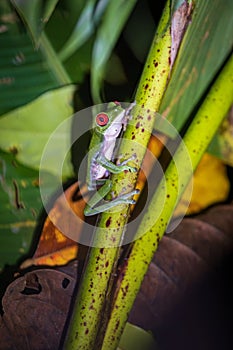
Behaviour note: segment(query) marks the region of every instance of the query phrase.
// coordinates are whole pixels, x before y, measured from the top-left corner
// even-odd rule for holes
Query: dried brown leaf
[[[61,337],[75,284],[75,272],[77,269],[77,264],[72,264],[69,269],[69,274],[62,270],[42,269],[30,272],[12,282],[8,287],[2,301],[4,312],[2,319],[0,321],[0,350],[12,349],[29,350],[33,349],[38,350],[51,350],[58,349]]]

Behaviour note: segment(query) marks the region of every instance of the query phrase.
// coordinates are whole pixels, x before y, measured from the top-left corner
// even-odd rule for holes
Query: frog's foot
[[[138,169],[135,167],[134,167],[127,165],[128,162],[133,161],[136,159],[136,154],[133,154],[132,156],[121,162],[117,161],[117,165],[119,166],[124,170],[128,170],[132,172],[137,172]],[[121,157],[123,156],[119,156],[119,160]]]
[[[140,190],[136,189],[132,191],[131,192],[120,195],[119,196],[112,199],[112,200],[96,206],[95,208],[92,203],[96,202],[96,196],[98,196],[98,200],[100,198],[100,194],[95,194],[86,206],[84,210],[85,217],[86,216],[94,215],[96,214],[107,211],[113,208],[118,205],[123,204],[135,204],[136,202],[132,197],[140,192]],[[107,181],[107,185],[108,187],[108,183]]]
[[[140,190],[138,189],[136,189],[130,192],[119,196],[115,199],[112,201],[117,201],[117,204],[136,204],[136,202],[132,197],[135,195],[140,193]]]

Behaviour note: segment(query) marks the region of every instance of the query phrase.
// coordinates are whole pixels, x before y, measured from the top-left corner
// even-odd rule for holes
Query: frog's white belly
[[[113,142],[112,140],[110,141],[105,141],[102,151],[106,158],[111,161],[112,159],[113,154],[116,142]],[[107,176],[108,172],[104,167],[96,162],[95,161],[94,170],[94,175],[95,179],[99,179],[104,177]]]
[[[102,166],[100,164],[96,164],[94,171],[95,178],[96,180],[106,177],[108,173],[106,169]]]

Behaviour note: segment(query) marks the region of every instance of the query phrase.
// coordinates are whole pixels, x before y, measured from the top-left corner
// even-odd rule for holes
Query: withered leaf
[[[145,329],[153,332],[163,350],[167,350],[173,347],[181,349],[227,349],[233,338],[229,320],[233,321],[231,296],[232,290],[230,270],[232,274],[233,259],[229,260],[233,252],[233,205],[217,205],[192,218],[185,218],[174,231],[163,238],[146,275],[129,318],[129,321]]]
[[[0,322],[0,349],[43,350],[51,350],[58,349],[61,336],[67,316],[71,299],[75,284],[75,279],[76,263],[69,267],[69,274],[61,270],[51,269],[41,269],[26,273],[23,277],[19,277],[12,283],[8,287],[2,301],[4,313]]]

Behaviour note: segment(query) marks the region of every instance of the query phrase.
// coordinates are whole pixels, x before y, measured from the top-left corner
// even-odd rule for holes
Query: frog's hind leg
[[[86,206],[84,210],[84,214],[87,216],[98,214],[98,213],[107,211],[112,208],[120,204],[134,204],[136,203],[134,199],[132,197],[140,192],[138,189],[136,189],[128,193],[126,193],[117,197],[110,201],[108,201],[103,204],[97,205],[96,207],[94,206],[98,203],[110,192],[112,185],[110,180],[107,180],[105,184],[99,189],[89,201]]]
[[[85,208],[84,209],[84,215],[87,216],[94,215],[97,213],[101,212],[101,210],[99,210],[97,211],[98,206],[97,208],[94,208],[97,204],[98,203],[109,193],[112,187],[112,183],[111,181],[107,179],[108,180],[104,180],[104,183],[102,187],[91,197],[87,203]]]

